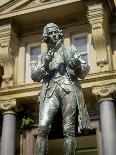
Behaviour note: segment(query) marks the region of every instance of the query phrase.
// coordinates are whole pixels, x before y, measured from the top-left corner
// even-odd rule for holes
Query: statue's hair
[[[52,23],[48,23],[44,28],[43,30],[42,41],[45,41],[43,42],[48,43],[48,38],[47,29],[52,27],[56,27],[58,31],[60,38],[61,40],[63,37],[62,29],[61,31],[58,26],[56,24]]]

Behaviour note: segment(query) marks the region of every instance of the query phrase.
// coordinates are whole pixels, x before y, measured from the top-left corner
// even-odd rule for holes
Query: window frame
[[[30,83],[34,81],[31,79],[31,71],[29,65],[32,63],[34,63],[30,61],[30,55],[32,46],[33,47],[40,46],[40,51],[41,49],[41,43],[39,42],[35,42],[37,43],[31,43],[27,45],[26,50],[27,48],[26,55],[26,68],[25,81],[26,83]],[[41,54],[41,51],[40,52]]]
[[[87,53],[88,63],[89,66],[90,64],[90,50],[89,52],[90,47],[89,46],[90,38],[88,33],[85,33],[81,34],[77,34],[71,35],[71,40],[72,46],[75,38],[80,38],[86,36],[87,38],[87,52],[86,53],[82,52],[85,54]],[[77,49],[78,49],[78,48],[77,47]]]

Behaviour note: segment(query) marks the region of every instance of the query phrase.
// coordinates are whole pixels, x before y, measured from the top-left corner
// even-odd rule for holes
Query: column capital
[[[109,97],[111,98],[106,97],[108,98],[103,98],[99,100],[99,103],[102,103],[106,101],[113,102],[113,98]]]
[[[101,100],[105,98],[110,99],[111,100],[116,94],[116,83],[112,83],[110,84],[105,85],[101,85],[93,86],[92,88],[92,92],[94,96],[95,96],[97,100]]]
[[[14,112],[21,111],[22,109],[22,107],[19,107],[17,104],[16,99],[9,99],[5,100],[0,100],[0,110],[3,112],[13,111]]]

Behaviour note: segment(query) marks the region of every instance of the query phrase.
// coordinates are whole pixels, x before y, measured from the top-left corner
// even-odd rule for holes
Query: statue
[[[42,37],[44,42],[48,44],[48,48],[47,52],[38,56],[38,60],[32,73],[32,77],[33,81],[38,82],[43,80],[43,84],[40,96],[38,102],[40,102],[39,107],[39,123],[38,127],[39,133],[38,131],[37,148],[37,155],[47,155],[47,146],[48,136],[52,122],[56,113],[60,109],[62,110],[63,122],[64,145],[64,155],[75,155],[76,144],[75,143],[75,121],[76,107],[78,107],[78,132],[81,132],[83,129],[90,128],[90,122],[88,113],[85,105],[81,88],[78,78],[83,79],[89,71],[89,67],[81,57],[81,56],[75,47],[73,46],[65,48],[63,44],[63,36],[62,32],[57,25],[53,23],[48,23],[44,28]]]

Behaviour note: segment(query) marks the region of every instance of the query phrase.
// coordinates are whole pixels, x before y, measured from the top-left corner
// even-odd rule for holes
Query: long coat
[[[84,102],[84,99],[81,87],[78,78],[83,79],[85,76],[89,71],[89,67],[81,57],[81,56],[75,47],[73,46],[66,48],[65,49],[64,45],[59,45],[61,46],[57,47],[57,51],[54,52],[57,52],[62,51],[62,55],[64,64],[65,64],[66,70],[68,76],[68,80],[62,80],[61,87],[62,87],[68,91],[67,89],[70,87],[66,87],[66,86],[69,80],[70,81],[75,92],[77,102],[78,112],[78,131],[79,133],[84,130],[86,129],[90,129],[90,121],[86,106]],[[45,65],[45,61],[46,53],[44,54],[40,55],[39,54],[37,63],[32,73],[32,77],[33,81],[39,82],[39,81],[43,80],[43,83],[41,93],[39,97],[40,106],[44,105],[44,101],[46,97],[46,93],[48,95],[49,93],[49,97],[51,97],[55,89],[56,85],[53,81],[53,77],[49,75],[52,73],[52,70],[56,69],[55,66],[57,62],[50,62],[49,66],[49,70],[46,70]],[[50,90],[49,88],[49,92],[47,92],[48,86],[50,82],[51,88]]]

